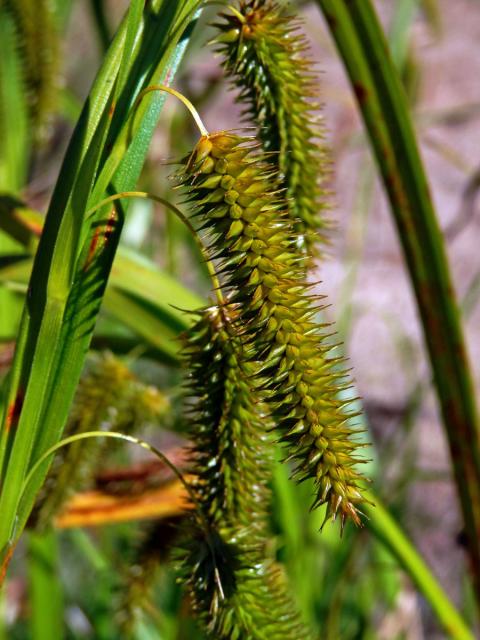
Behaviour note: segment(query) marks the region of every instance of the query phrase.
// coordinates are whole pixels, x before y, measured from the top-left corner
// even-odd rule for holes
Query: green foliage
[[[403,87],[390,57],[382,28],[370,0],[353,0],[347,3],[330,0],[317,0],[324,14],[348,72],[390,203],[392,214],[397,228],[421,318],[438,400],[449,445],[455,480],[463,515],[470,563],[478,602],[480,607],[480,454],[480,430],[475,390],[444,243],[430,193]]]
[[[0,37],[2,44],[3,54],[0,60],[0,132],[2,143],[0,150],[0,191],[9,191],[17,194],[25,183],[28,157],[27,147],[28,137],[28,115],[24,97],[25,87],[19,55],[17,51],[15,25],[11,16],[0,2]]]
[[[281,186],[285,188],[288,201],[288,210],[298,236],[298,244],[309,253],[314,252],[327,227],[324,196],[321,184],[327,170],[322,128],[319,118],[312,113],[319,107],[311,98],[318,98],[318,78],[313,69],[313,63],[307,55],[308,46],[297,19],[291,15],[285,14],[280,5],[270,0],[242,0],[237,7],[230,7],[231,13],[220,14],[224,21],[216,25],[220,32],[215,41],[224,58],[224,68],[240,90],[239,100],[247,104],[247,113],[258,128],[259,136],[266,152],[271,152],[270,161],[278,166]]]
[[[188,38],[188,27],[200,4],[199,0],[158,1],[153,8],[134,0],[112,43],[100,69],[70,143],[51,201],[43,233],[36,253],[28,299],[19,329],[14,361],[9,379],[0,435],[0,511],[0,566],[5,567],[14,545],[27,520],[37,494],[48,469],[46,464],[30,486],[20,505],[21,483],[29,468],[50,446],[59,441],[82,369],[121,232],[124,211],[119,207],[96,210],[90,216],[85,215],[112,189],[127,190],[134,185],[141,170],[162,104],[159,100],[145,99],[138,107],[134,127],[127,115],[143,87],[138,78],[146,85],[163,80],[167,74],[174,75]],[[138,5],[144,8],[139,16]]]
[[[37,166],[37,144],[27,144],[28,121],[41,137],[57,102],[59,31],[71,1],[0,0],[0,30],[5,53],[0,62],[0,189],[10,192],[0,197],[0,339],[15,339],[21,301],[25,302],[13,364],[1,387],[0,477],[0,584],[27,518],[38,530],[29,533],[30,627],[33,638],[90,637],[107,640],[113,637],[236,640],[374,638],[381,615],[395,611],[405,590],[401,566],[427,600],[450,637],[467,640],[473,636],[421,558],[378,499],[365,490],[357,453],[365,441],[353,419],[360,406],[323,316],[323,301],[314,294],[308,276],[318,241],[327,241],[323,184],[327,169],[322,127],[315,119],[318,82],[298,20],[270,0],[242,0],[215,18],[217,49],[259,135],[252,139],[225,132],[204,135],[180,171],[181,189],[209,243],[208,270],[217,289],[212,263],[218,270],[217,306],[209,306],[174,277],[167,276],[153,263],[165,247],[148,221],[136,250],[115,257],[128,201],[139,177],[163,101],[156,89],[173,78],[202,0],[134,0],[111,43],[105,2],[91,1],[105,57],[74,132],[54,191],[39,245],[41,220],[16,197],[26,185],[28,166]],[[464,471],[478,472],[475,405],[454,304],[450,299],[448,269],[398,78],[369,0],[342,2],[319,0],[349,70],[381,166],[418,295],[452,449],[475,569],[475,522],[479,512],[478,483]],[[116,438],[134,442],[163,459],[190,492],[191,510],[186,515],[177,495],[172,501],[180,528],[161,521],[142,528],[133,552],[131,524],[103,528],[90,537],[75,531],[58,562],[58,542],[70,536],[44,530],[67,496],[111,454],[105,444]],[[114,355],[92,356],[77,388],[98,313],[102,313],[94,341],[118,354],[133,349],[144,379],[175,388],[179,375],[172,367],[188,369],[189,410],[177,434],[155,433],[161,451],[186,433],[190,441],[190,464],[185,477],[155,448],[135,437],[111,432],[137,430],[146,420],[160,423],[166,407],[162,394],[140,382]],[[396,62],[406,77],[412,53],[410,29],[416,6],[436,7],[436,1],[402,0],[396,9],[391,38]],[[189,250],[168,258],[173,273],[181,264],[188,286],[199,283],[207,270]],[[360,509],[370,518],[365,529],[349,527],[342,538],[326,520],[362,522]],[[176,585],[169,549],[172,542],[180,549],[182,590]],[[163,486],[146,481],[144,499],[162,500]],[[282,440],[289,461],[275,468],[276,439]],[[10,366],[9,345],[0,347],[2,371]],[[80,609],[89,620],[80,630],[71,612]],[[171,149],[160,149],[161,156],[179,157],[175,138]],[[23,620],[14,626],[12,638],[24,638]],[[175,338],[186,329],[182,355]],[[301,485],[289,481],[290,462]],[[51,452],[60,450],[47,476]],[[67,440],[59,443],[68,414]],[[306,513],[313,490],[315,511]],[[1,638],[11,631],[0,621]],[[181,421],[178,401],[171,412]],[[205,633],[191,622],[194,613]],[[180,234],[174,244],[184,250]],[[82,560],[71,559],[82,548]]]
[[[2,142],[0,146],[0,193],[7,191],[17,194],[25,182],[29,157],[28,140],[28,115],[25,100],[25,85],[17,47],[15,25],[11,15],[0,1],[0,41],[2,45],[2,54],[0,58],[0,138]],[[0,294],[0,335],[13,339],[16,334],[21,308],[15,294],[1,289]],[[18,255],[19,247],[15,240],[0,230],[0,250],[2,254]],[[3,205],[0,209],[0,218],[4,218]]]
[[[40,535],[35,532],[27,532],[27,549],[29,561],[28,565],[29,575],[29,593],[32,612],[30,623],[31,639],[36,640],[48,639],[55,640],[64,637],[63,600],[62,587],[59,572],[58,540],[55,532],[51,530]]]

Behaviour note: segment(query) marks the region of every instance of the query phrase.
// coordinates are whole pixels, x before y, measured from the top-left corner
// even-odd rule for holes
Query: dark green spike
[[[211,640],[273,640],[308,640],[311,636],[300,621],[298,613],[289,595],[283,570],[269,555],[266,547],[269,536],[268,513],[271,497],[268,485],[272,467],[272,442],[265,425],[265,408],[252,391],[250,381],[245,375],[249,364],[242,365],[244,354],[242,341],[237,332],[237,312],[233,306],[206,309],[186,337],[185,359],[187,367],[196,372],[190,379],[190,397],[197,414],[197,420],[190,423],[190,439],[194,443],[190,471],[194,478],[191,487],[203,517],[194,516],[185,528],[184,544],[187,550],[181,557],[181,572],[188,586],[195,611]],[[211,388],[211,376],[216,376],[221,383]]]

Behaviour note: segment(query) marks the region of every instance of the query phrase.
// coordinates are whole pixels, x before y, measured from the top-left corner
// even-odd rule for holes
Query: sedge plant
[[[255,640],[336,637],[335,605],[324,615],[318,599],[305,605],[314,587],[295,593],[294,576],[278,541],[281,536],[303,553],[299,522],[280,513],[286,504],[304,520],[310,505],[316,536],[336,560],[335,570],[348,572],[367,530],[392,562],[410,575],[451,637],[465,640],[474,636],[403,532],[368,486],[372,477],[365,420],[332,325],[325,320],[326,300],[311,276],[317,260],[325,256],[330,230],[326,185],[330,167],[322,123],[318,116],[319,80],[296,12],[270,0],[241,0],[230,5],[191,0],[133,0],[110,45],[72,136],[45,221],[21,201],[28,151],[0,155],[0,168],[17,166],[19,178],[3,185],[1,232],[16,244],[17,254],[0,268],[1,300],[11,308],[8,339],[15,342],[15,353],[2,384],[0,446],[0,584],[4,582],[22,531],[31,530],[31,552],[44,554],[48,562],[31,561],[32,601],[42,602],[39,585],[59,583],[46,567],[59,566],[53,530],[75,491],[98,482],[98,467],[123,460],[116,441],[135,443],[161,459],[185,495],[166,521],[156,520],[136,542],[124,533],[130,565],[118,573],[115,616],[103,616],[98,637],[176,637]],[[373,36],[379,28],[370,2],[320,2],[349,71],[377,154],[385,143],[403,155],[398,184],[384,174],[414,283],[419,283],[425,270],[434,283],[452,332],[442,338],[452,347],[464,344],[453,300],[445,293],[449,271],[438,234],[434,234],[436,261],[427,269],[412,240],[424,223],[412,217],[409,229],[401,222],[418,201],[435,232],[435,214],[419,183],[423,178],[406,111],[386,59],[378,76],[373,71],[379,54]],[[16,38],[18,59],[9,71],[12,87],[28,86],[23,107],[37,146],[43,144],[61,87],[56,76],[62,11],[46,2],[0,3],[10,43]],[[416,288],[455,466],[455,476],[463,510],[474,586],[478,584],[478,540],[473,539],[478,508],[478,431],[466,418],[474,413],[468,364],[463,348],[454,373],[439,350],[439,335],[428,337],[433,315],[424,290]],[[244,110],[248,130],[208,131],[191,102],[170,85],[202,9],[213,16],[213,46]],[[164,207],[184,225],[196,246],[187,258],[209,274],[210,290],[195,294],[143,255],[119,246],[125,216],[135,214],[135,203],[148,200]],[[188,108],[201,132],[173,173],[175,185],[159,196],[136,188],[166,94],[176,95]],[[159,423],[183,439],[184,457],[177,463],[170,461],[167,447],[147,444],[141,433],[156,439]],[[129,501],[161,495],[163,481],[143,478],[121,498]],[[77,547],[99,571],[109,564],[85,537],[75,537]],[[51,624],[34,610],[32,627],[54,639],[64,636],[63,624]],[[110,37],[103,2],[92,4],[103,48]],[[145,377],[154,361],[155,384],[143,382],[130,367],[137,360]],[[458,383],[443,402],[442,391],[456,371]],[[318,576],[328,591],[329,579],[326,560]],[[368,102],[358,87],[358,78],[368,84]],[[14,306],[23,300],[22,317],[14,316]],[[187,383],[179,395],[178,369]],[[312,567],[322,553],[313,546]],[[160,583],[164,601],[154,601]],[[359,637],[345,625],[344,637]],[[376,127],[373,112],[385,115]],[[104,608],[109,596],[97,594]],[[454,435],[454,416],[462,429]]]

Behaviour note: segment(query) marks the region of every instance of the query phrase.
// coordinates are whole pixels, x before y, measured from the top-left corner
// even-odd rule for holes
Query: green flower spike
[[[349,409],[350,400],[341,400],[340,393],[349,387],[346,372],[341,369],[341,359],[329,355],[333,347],[326,342],[326,326],[317,323],[315,317],[322,308],[310,290],[295,240],[291,220],[285,212],[285,202],[278,188],[277,171],[266,161],[255,140],[230,133],[222,132],[203,136],[187,160],[180,180],[201,226],[210,232],[212,254],[218,263],[225,290],[229,292],[229,303],[234,305],[238,317],[236,321],[253,372],[249,381],[263,394],[281,439],[287,446],[289,457],[297,462],[294,474],[298,480],[313,478],[316,486],[315,506],[327,504],[326,519],[340,517],[342,528],[348,516],[357,524],[361,523],[358,507],[363,501],[360,485],[362,479],[355,466],[363,461],[356,454],[363,445],[356,441],[357,430],[352,424],[353,413]]]
[[[202,515],[201,519],[193,517],[185,531],[182,571],[196,613],[211,638],[217,640],[306,640],[311,637],[301,622],[297,611],[289,595],[283,568],[270,557],[266,546],[269,536],[267,515],[271,497],[268,485],[272,469],[271,443],[265,428],[265,407],[256,400],[246,373],[248,365],[242,366],[240,362],[245,356],[242,342],[234,329],[234,307],[211,307],[198,313],[200,318],[188,333],[184,357],[191,373],[189,378],[192,472],[195,478],[192,488]],[[203,531],[198,522],[208,523],[208,532]]]
[[[291,15],[285,15],[278,4],[269,0],[243,0],[235,7],[230,7],[230,13],[221,14],[223,21],[215,26],[220,31],[214,42],[223,57],[223,66],[235,85],[240,89],[239,100],[247,105],[246,114],[258,127],[260,139],[266,152],[273,152],[270,158],[278,167],[281,186],[285,188],[288,200],[288,210],[301,248],[309,253],[315,253],[314,246],[320,240],[327,242],[325,233],[327,229],[325,193],[317,175],[328,174],[328,163],[323,142],[323,128],[318,115],[317,93],[318,79],[313,69],[313,63],[307,56],[308,45],[304,36],[299,31],[300,21]]]

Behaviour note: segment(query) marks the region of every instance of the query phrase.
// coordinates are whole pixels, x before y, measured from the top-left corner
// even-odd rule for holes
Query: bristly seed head
[[[271,442],[265,424],[265,407],[252,392],[247,363],[242,364],[244,349],[236,322],[237,310],[235,305],[229,304],[219,308],[213,307],[199,311],[199,318],[185,337],[184,358],[190,371],[190,396],[193,412],[189,420],[192,445],[191,471],[195,479],[192,486],[209,531],[198,530],[194,522],[189,523],[182,562],[182,571],[190,591],[193,607],[212,640],[230,640],[234,638],[282,638],[286,640],[310,640],[311,636],[301,621],[294,603],[289,596],[281,567],[269,558],[265,548],[268,532],[267,510],[271,500],[269,484],[273,459]],[[192,156],[192,167],[205,161],[206,140],[202,140]],[[255,594],[256,606],[252,606],[252,594]]]
[[[240,89],[239,100],[247,106],[245,115],[256,124],[265,151],[271,153],[271,161],[277,165],[281,186],[286,190],[289,214],[294,224],[299,249],[308,254],[317,253],[318,241],[328,243],[326,232],[329,225],[326,216],[327,205],[322,184],[330,170],[323,138],[324,134],[318,115],[318,79],[314,71],[314,65],[307,55],[308,46],[297,19],[284,13],[279,4],[270,0],[242,0],[220,16],[224,20],[214,25],[219,33],[213,41],[223,58],[223,66],[235,86]]]
[[[316,485],[315,506],[326,503],[328,519],[339,515],[342,523],[348,518],[360,525],[358,506],[363,500],[360,485],[362,479],[355,466],[361,461],[354,454],[362,446],[354,441],[356,430],[350,423],[345,400],[338,396],[346,387],[346,373],[340,369],[339,359],[328,355],[331,349],[326,343],[325,327],[314,320],[315,314],[321,310],[306,281],[304,269],[299,259],[291,220],[285,211],[285,202],[279,189],[276,171],[260,152],[254,139],[220,131],[202,138],[186,162],[180,179],[202,227],[210,232],[212,254],[218,261],[225,288],[229,293],[229,301],[237,310],[237,324],[241,329],[242,339],[255,372],[250,381],[268,404],[274,420],[290,455],[297,463],[295,474],[298,479],[313,478]]]

